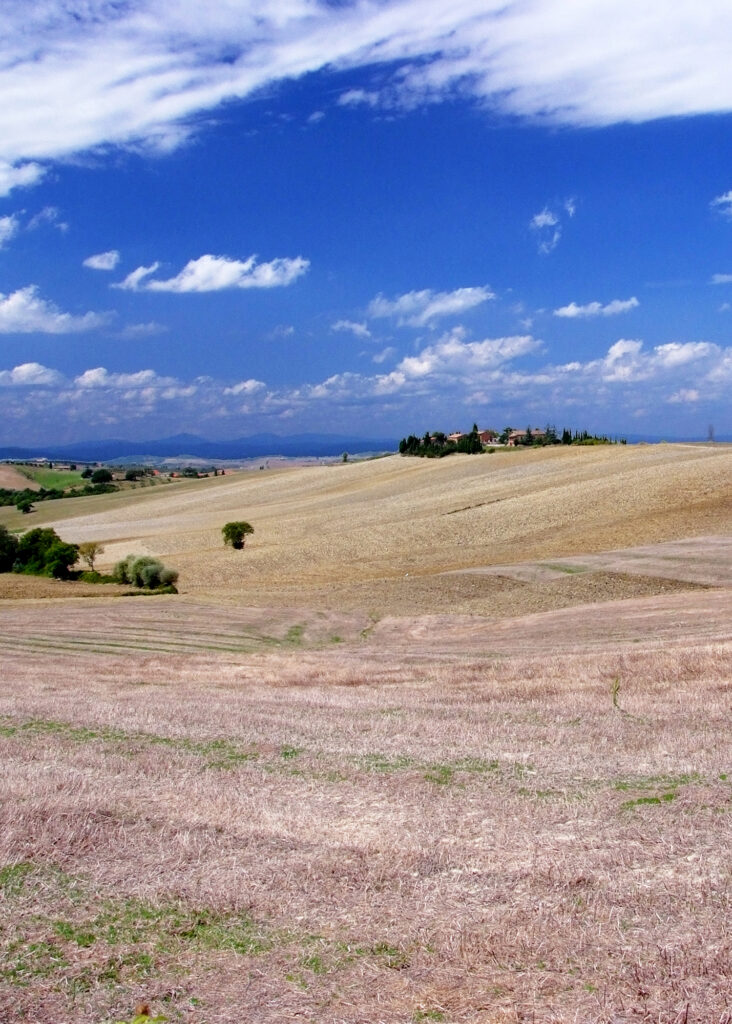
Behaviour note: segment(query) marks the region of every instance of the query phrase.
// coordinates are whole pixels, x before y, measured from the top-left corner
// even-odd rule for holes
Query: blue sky
[[[288,0],[4,0],[0,20],[0,443],[34,444],[99,437],[151,438],[186,431],[218,439],[260,432],[332,432],[397,437],[414,430],[543,424],[668,437],[732,434],[732,80],[727,69],[732,10],[727,2],[564,0]]]

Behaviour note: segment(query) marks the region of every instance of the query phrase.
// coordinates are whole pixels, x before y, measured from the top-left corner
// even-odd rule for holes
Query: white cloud
[[[141,145],[168,151],[190,135],[195,116],[228,100],[251,96],[267,85],[320,70],[384,66],[381,85],[342,94],[341,103],[401,103],[407,107],[466,92],[509,115],[573,125],[601,125],[732,111],[732,81],[728,72],[728,41],[732,34],[732,9],[727,0],[705,0],[703,17],[695,0],[646,0],[590,0],[569,4],[564,0],[465,0],[449,5],[442,0],[365,0],[348,4],[298,0],[270,4],[224,0],[203,6],[186,0],[126,0],[125,4],[94,0],[64,4],[38,0],[5,0],[0,17],[0,137],[3,147],[0,193],[35,182],[44,173],[38,161],[58,159],[107,145]]]
[[[19,220],[16,214],[0,217],[0,249],[15,236],[19,229]]]
[[[457,316],[495,297],[494,293],[486,286],[480,287],[464,287],[451,292],[434,292],[428,289],[406,293],[391,301],[380,294],[368,306],[368,316],[375,318],[394,317],[400,325],[424,326],[433,320],[448,316]]]
[[[74,384],[79,388],[100,388],[131,389],[155,387],[170,387],[176,385],[177,381],[173,377],[160,376],[151,369],[142,370],[134,373],[110,373],[105,367],[97,367],[86,371],[74,379]]]
[[[712,276],[711,283],[716,285],[732,283],[732,274],[717,273]]]
[[[554,251],[561,239],[563,230],[560,214],[546,205],[542,210],[533,216],[529,223],[529,228],[534,232],[538,239],[537,247],[540,254],[547,255]],[[561,210],[571,218],[575,215],[577,206],[575,198],[570,198],[560,203]]]
[[[157,261],[149,266],[140,266],[126,276],[123,281],[111,286],[119,289],[135,291],[143,290],[140,283],[146,278],[157,271],[160,265]]]
[[[417,356],[404,357],[395,370],[409,378],[421,378],[438,375],[472,375],[477,371],[494,368],[513,359],[541,348],[541,343],[529,335],[505,337],[468,342],[464,340],[466,333],[464,328],[458,327],[444,336],[436,344],[425,347]]]
[[[244,261],[235,260],[228,257],[207,254],[188,262],[178,275],[167,280],[149,279],[157,270],[160,264],[156,263],[148,267],[139,267],[115,287],[127,290],[176,293],[207,292],[229,289],[264,288],[287,286],[305,273],[309,267],[309,261],[301,257],[292,258],[278,258],[266,263],[258,263],[255,255]]]
[[[710,206],[715,209],[723,216],[729,219],[732,219],[732,190],[731,190],[716,197],[710,202]]]
[[[240,382],[235,385],[229,387],[225,387],[223,393],[226,395],[251,395],[262,391],[266,386],[264,383],[255,379],[249,379]]]
[[[19,163],[14,166],[0,159],[0,197],[7,196],[14,188],[29,187],[37,183],[44,175],[44,169],[36,163]]]
[[[124,327],[119,331],[117,336],[123,339],[132,339],[146,337],[151,337],[165,333],[170,329],[166,325],[153,321],[129,324]]]
[[[604,305],[596,301],[580,306],[574,302],[554,310],[554,316],[562,318],[587,318],[599,316],[611,316],[624,313],[638,307],[640,303],[634,296],[627,300],[614,300]]]
[[[670,404],[685,404],[698,402],[700,398],[700,393],[698,389],[680,389],[680,390],[671,395],[667,400]]]
[[[545,208],[533,217],[530,223],[531,228],[538,230],[558,225],[559,221],[558,217],[547,208]]]
[[[120,254],[118,250],[109,250],[104,252],[95,254],[88,257],[83,261],[83,266],[93,269],[103,271],[110,271],[115,269],[119,262],[120,258]]]
[[[46,206],[29,220],[27,225],[27,229],[32,231],[37,229],[44,225],[51,225],[64,234],[69,228],[68,223],[60,219],[60,210],[54,206]]]
[[[353,88],[341,94],[338,99],[338,104],[342,106],[352,106],[365,105],[371,107],[375,107],[380,105],[381,99],[379,93],[374,91],[368,91],[361,88]]]
[[[388,346],[372,356],[372,361],[376,364],[381,364],[394,356],[397,350],[393,346]]]
[[[340,320],[332,324],[331,330],[336,331],[344,331],[352,333],[354,336],[366,339],[371,337],[371,333],[366,324],[347,320]]]
[[[0,334],[23,333],[33,333],[64,334],[87,331],[100,327],[109,320],[108,315],[90,312],[77,316],[61,311],[52,303],[39,297],[37,285],[31,285],[6,295],[0,293]]]
[[[674,342],[647,348],[640,339],[619,339],[597,358],[566,363],[539,362],[545,349],[538,339],[526,336],[472,340],[464,328],[456,328],[412,355],[402,358],[391,372],[332,374],[322,381],[277,390],[252,377],[232,384],[201,376],[185,382],[148,369],[120,374],[103,367],[90,368],[71,381],[58,371],[33,362],[0,372],[5,420],[16,428],[22,422],[25,436],[44,431],[40,438],[58,436],[76,423],[76,436],[100,430],[133,434],[134,424],[142,424],[138,437],[190,429],[205,433],[207,425],[231,431],[270,429],[283,417],[308,429],[390,430],[389,426],[374,427],[397,417],[450,425],[457,416],[467,421],[480,414],[509,423],[516,414],[521,422],[544,417],[596,429],[608,422],[627,422],[641,409],[649,431],[669,422],[669,408],[675,408],[672,423],[678,434],[685,411],[704,409],[704,430],[713,415],[719,431],[732,382],[732,349],[707,342]],[[698,421],[690,418],[683,430],[698,430]]]
[[[10,371],[0,371],[0,386],[27,387],[42,387],[57,386],[64,383],[65,379],[58,371],[48,368],[36,362],[32,362],[19,365]]]

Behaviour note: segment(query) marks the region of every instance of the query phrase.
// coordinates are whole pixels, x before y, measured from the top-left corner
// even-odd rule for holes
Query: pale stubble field
[[[0,605],[0,748],[3,760],[0,808],[0,1020],[37,1022],[130,1020],[139,1002],[171,1021],[209,1022],[620,1021],[732,1022],[732,939],[730,935],[732,589],[723,585],[731,523],[729,451],[664,448],[492,457],[428,465],[402,460],[206,482],[57,523],[66,540],[97,536],[123,552],[146,547],[183,571],[178,598],[79,598],[17,594]],[[571,558],[681,539],[696,538],[687,550],[667,546],[642,556],[647,576],[629,554],[579,572]],[[216,528],[230,518],[250,518],[257,531],[243,554],[219,549]],[[600,541],[592,541],[588,509],[593,509]],[[702,568],[711,548],[715,570]]]

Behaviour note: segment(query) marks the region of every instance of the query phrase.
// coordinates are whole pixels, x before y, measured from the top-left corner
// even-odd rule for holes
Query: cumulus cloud
[[[150,368],[132,373],[110,373],[105,367],[97,367],[86,371],[74,379],[74,384],[80,388],[122,388],[126,389],[145,388],[152,386],[161,387],[169,387],[177,384],[176,378],[160,376]]]
[[[589,0],[577,5],[562,0],[465,0],[449,6],[442,0],[364,0],[354,3],[296,0],[276,4],[220,2],[201,6],[186,0],[87,0],[83,3],[54,3],[43,0],[5,0],[0,18],[0,131],[4,163],[0,165],[0,193],[37,181],[44,172],[40,163],[108,145],[146,146],[169,151],[192,132],[196,116],[229,100],[250,97],[266,86],[320,70],[383,67],[380,85],[341,94],[341,105],[399,102],[409,107],[467,93],[510,115],[574,125],[604,125],[674,116],[728,112],[732,109],[727,40],[732,36],[732,10],[726,0],[706,0],[703,18],[692,0],[678,0],[672,6],[662,0]]]
[[[0,293],[0,334],[25,333],[67,334],[87,331],[98,328],[108,321],[109,315],[89,312],[79,316],[60,311],[52,302],[39,297],[37,285],[31,285],[6,295]]]
[[[139,267],[115,286],[125,290],[175,293],[208,292],[229,289],[266,288],[288,286],[309,269],[309,261],[301,257],[292,258],[278,258],[266,263],[258,263],[255,255],[244,261],[207,254],[191,261],[173,278],[162,280],[150,277],[159,269],[159,264],[155,263],[148,267]]]
[[[83,266],[92,269],[103,271],[110,271],[115,269],[119,262],[120,258],[120,254],[118,250],[110,250],[91,255],[83,261]]]
[[[234,385],[224,388],[224,395],[251,395],[262,391],[267,386],[262,382],[252,378],[240,382]]]
[[[589,318],[599,316],[611,316],[624,313],[638,307],[640,303],[635,296],[627,300],[614,300],[604,305],[596,300],[584,305],[579,305],[574,302],[554,310],[554,316],[562,318]]]
[[[371,337],[371,333],[366,324],[352,321],[347,320],[339,320],[332,324],[331,330],[338,332],[344,331],[352,333],[356,337],[367,339]]]
[[[323,429],[373,430],[374,417],[413,417],[419,423],[453,421],[457,411],[467,419],[479,413],[509,423],[513,415],[564,418],[579,425],[602,426],[602,417],[627,420],[640,408],[646,410],[649,430],[663,421],[664,411],[675,406],[674,425],[689,408],[696,414],[709,402],[725,403],[732,383],[732,348],[702,341],[672,342],[647,348],[641,339],[619,339],[598,357],[561,364],[545,361],[546,347],[532,335],[474,340],[464,328],[456,328],[413,354],[402,358],[390,372],[331,374],[323,380],[288,388],[273,388],[253,377],[233,383],[202,377],[180,381],[151,369],[122,373],[95,366],[70,380],[57,370],[31,362],[0,372],[6,421],[38,431],[45,423],[46,437],[76,421],[87,435],[93,428],[118,430],[145,421],[145,437],[160,430],[205,429],[205,425],[229,424],[229,430],[270,428],[283,418],[306,425],[322,424]]]
[[[539,348],[541,343],[529,335],[505,337],[480,341],[465,341],[467,331],[462,327],[458,327],[444,336],[435,344],[424,348],[418,355],[406,357],[398,364],[396,370],[411,378],[439,375],[472,374],[477,371],[493,368]]]
[[[64,383],[65,379],[58,371],[44,366],[36,362],[29,362],[15,367],[11,370],[0,371],[0,386],[9,387],[43,387],[56,386]]]
[[[451,292],[434,292],[428,289],[406,293],[392,300],[379,295],[369,303],[368,313],[371,318],[395,318],[398,324],[420,327],[445,316],[458,316],[496,296],[487,286],[459,288]]]

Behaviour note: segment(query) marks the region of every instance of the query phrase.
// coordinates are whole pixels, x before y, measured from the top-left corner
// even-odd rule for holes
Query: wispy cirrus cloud
[[[373,318],[393,318],[401,325],[420,327],[447,316],[458,316],[496,296],[486,285],[479,287],[463,287],[450,292],[435,292],[427,289],[405,293],[391,300],[379,294],[368,306],[368,315]]]
[[[0,217],[0,248],[7,244],[18,232],[20,226],[20,222],[18,216],[14,214]]]
[[[332,324],[331,329],[336,332],[350,332],[356,337],[366,339],[371,337],[371,332],[366,323],[352,321],[346,319],[342,319]]]
[[[711,200],[710,207],[727,219],[732,219],[732,189]]]
[[[554,251],[561,239],[563,230],[562,216],[566,214],[570,218],[574,217],[576,210],[576,202],[575,198],[569,198],[552,208],[546,206],[531,218],[528,226],[537,237],[537,247],[540,254],[547,255]]]
[[[728,284],[732,283],[732,274],[726,273],[715,273],[712,277],[710,284],[719,285]]]
[[[0,293],[0,334],[26,333],[65,334],[89,331],[100,327],[109,321],[110,315],[106,313],[87,312],[81,315],[76,315],[59,310],[53,303],[40,297],[37,285],[31,285],[6,295]]]
[[[69,228],[69,224],[61,218],[61,212],[58,207],[49,205],[43,208],[28,221],[27,230],[34,231],[44,226],[51,226],[62,233],[65,233]]]
[[[124,290],[177,293],[210,292],[229,289],[267,288],[288,286],[308,271],[309,260],[300,257],[292,258],[279,258],[260,264],[254,255],[243,261],[207,254],[188,262],[175,277],[161,280],[150,276],[156,273],[160,266],[157,262],[147,267],[139,267],[114,287]]]
[[[188,0],[127,0],[124,4],[95,0],[75,4],[32,0],[5,0],[0,17],[0,90],[5,100],[0,110],[0,194],[40,179],[43,162],[110,145],[172,149],[195,130],[195,117],[229,100],[249,97],[267,85],[320,70],[383,66],[379,84],[342,93],[340,103],[414,106],[462,93],[508,114],[571,125],[603,125],[732,110],[727,41],[732,35],[732,11],[726,0],[707,0],[703,19],[689,0],[670,5],[660,0],[640,5],[630,0],[596,0],[571,5],[562,0],[465,0],[454,6],[440,0],[367,0],[348,4],[311,0],[290,0],[285,4],[237,3],[193,4]]]
[[[120,259],[120,254],[118,250],[115,249],[91,255],[82,261],[84,266],[91,269],[102,271],[113,271],[117,266]]]
[[[590,318],[600,316],[606,317],[617,315],[631,311],[640,305],[639,301],[635,296],[627,300],[613,300],[606,304],[594,301],[584,305],[579,305],[574,302],[554,310],[554,317],[573,319],[580,318]]]

